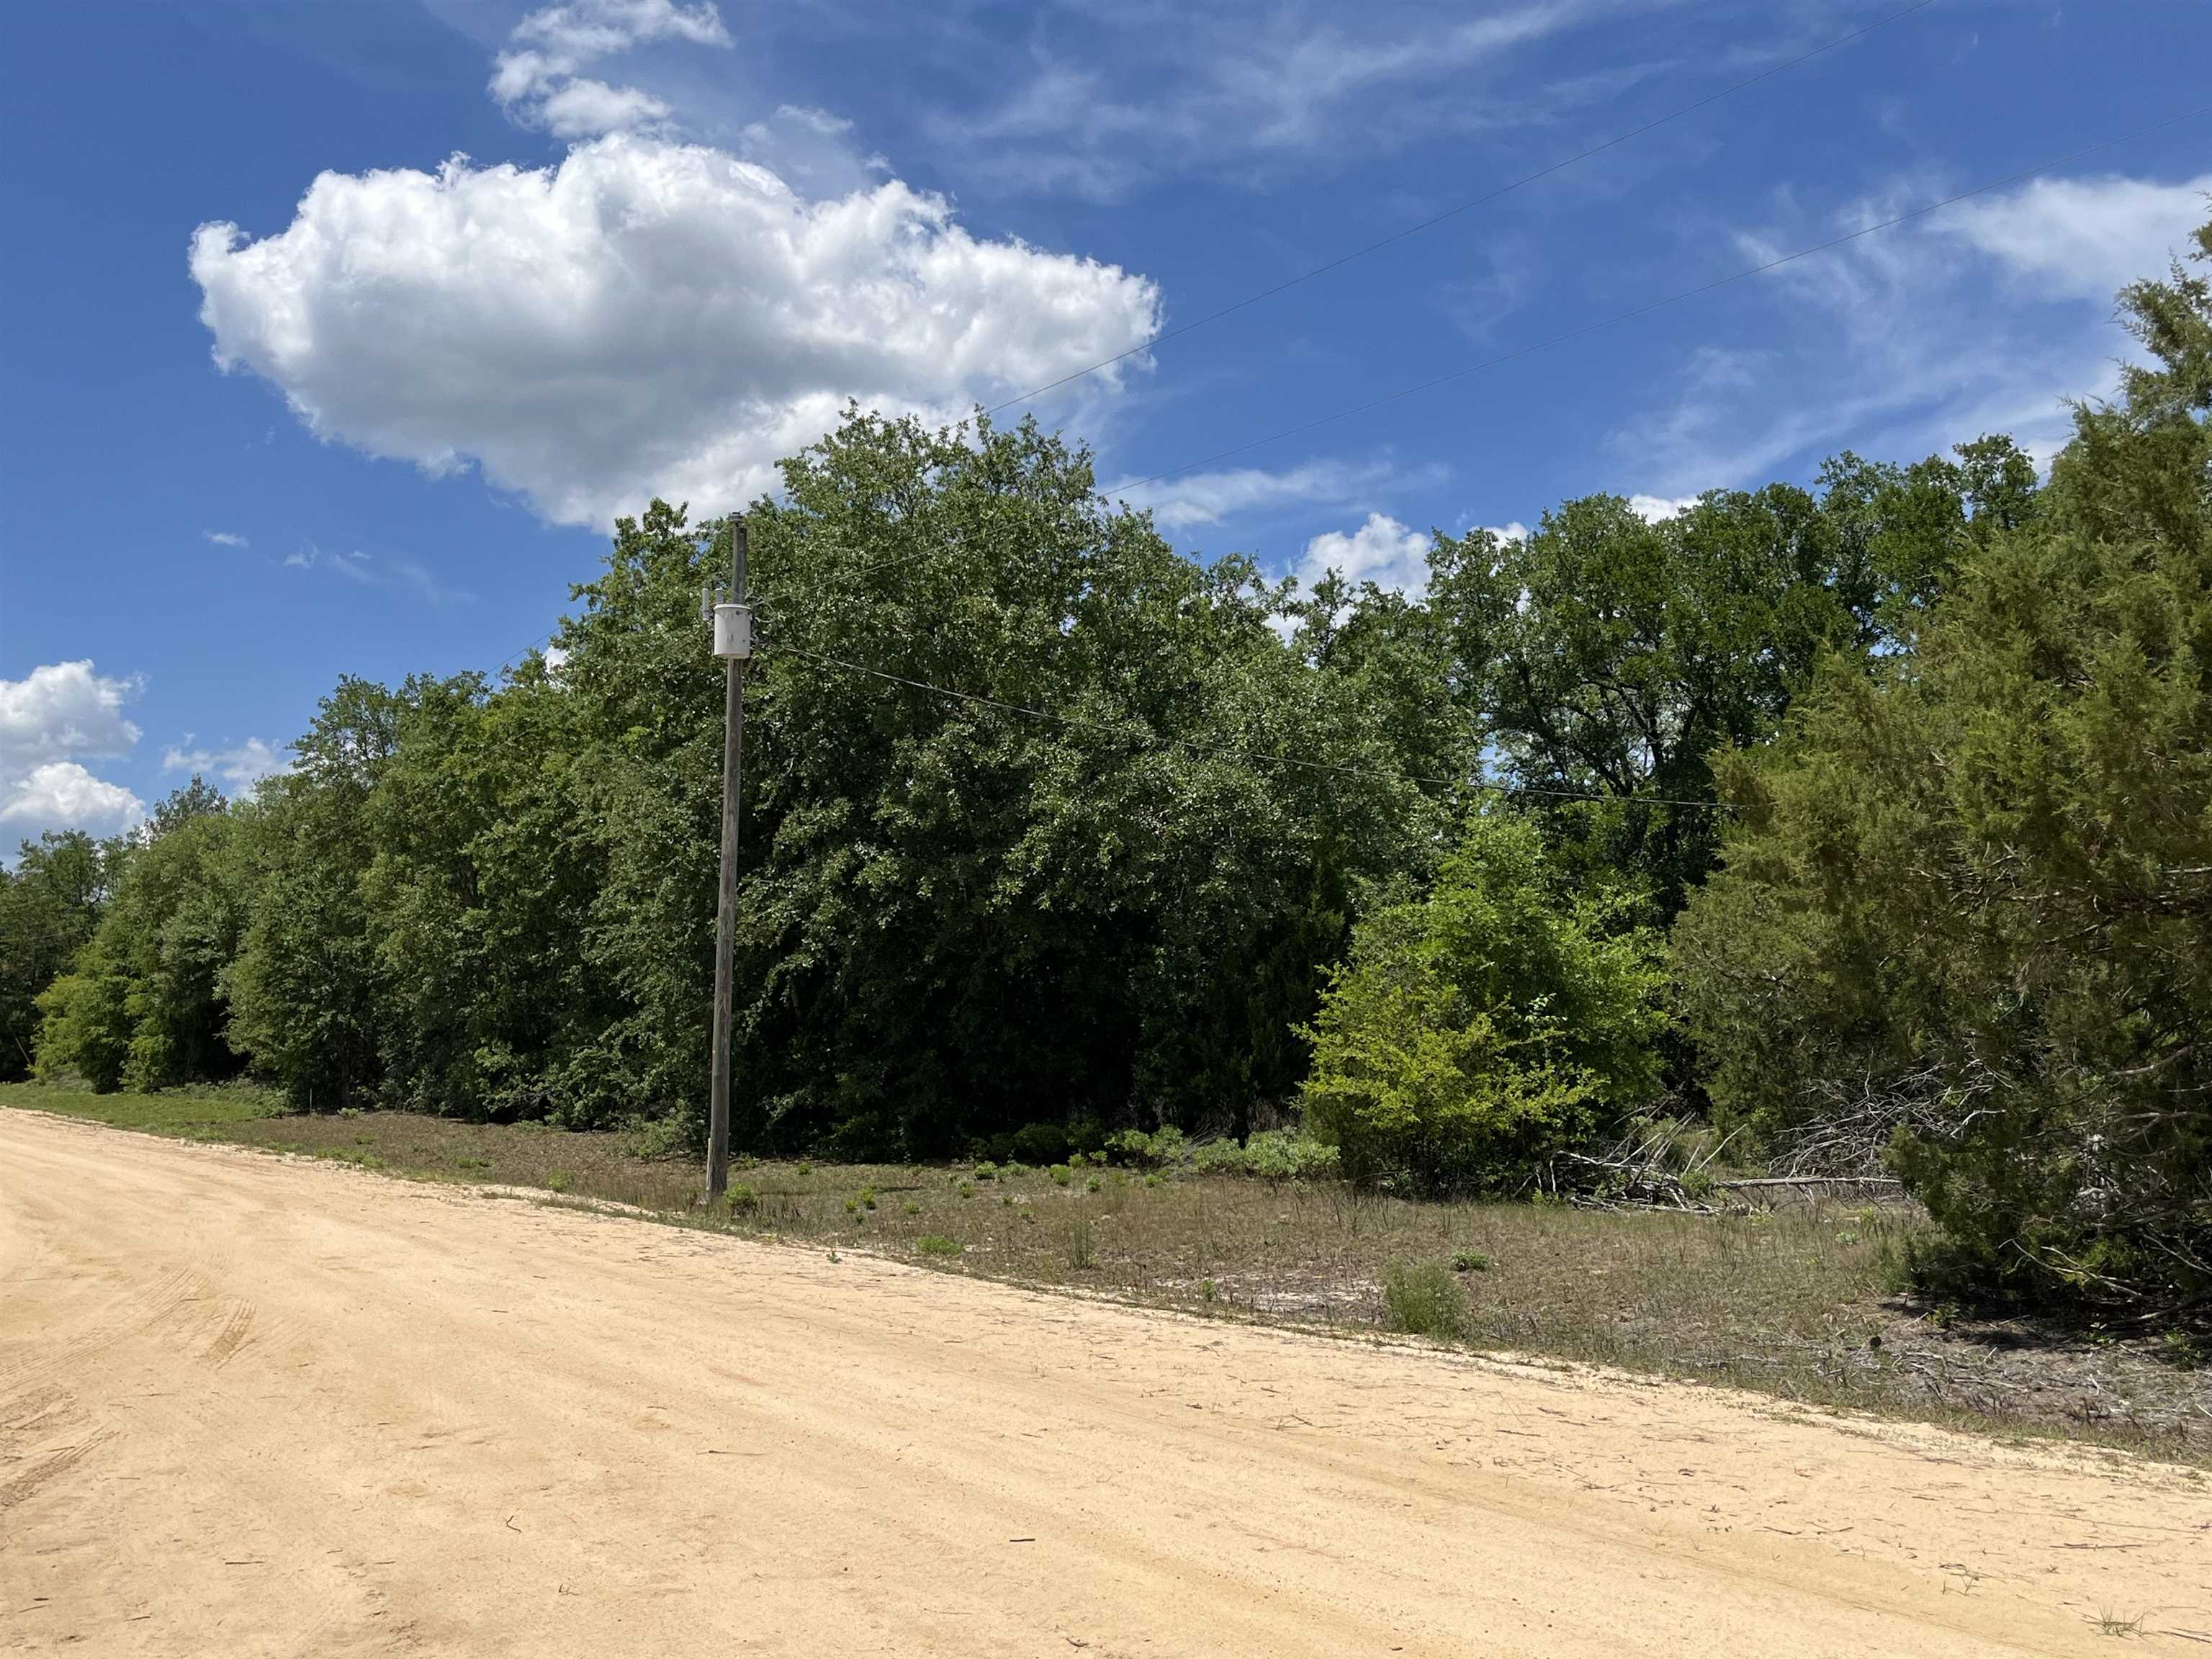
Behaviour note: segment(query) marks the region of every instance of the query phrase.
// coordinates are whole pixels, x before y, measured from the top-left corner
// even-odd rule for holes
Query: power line
[[[1600,155],[1856,40],[1929,6],[1935,0],[1914,0],[1912,3],[1820,46],[1522,177],[1156,336],[1145,342],[988,409],[985,415],[992,416],[1243,310],[1498,199],[1512,192]]]
[[[1128,736],[1128,732],[1103,722],[1070,716],[935,684],[793,646],[783,645],[773,648],[786,654],[945,698],[1018,715],[1115,736]],[[1450,780],[1398,773],[1388,773],[1261,752],[1233,745],[1206,744],[1188,738],[1172,739],[1207,753],[1229,756],[1382,782],[1425,784],[1449,790],[1465,787],[1471,780]],[[1519,786],[1519,793],[1555,799],[1613,804],[1646,804],[1718,811],[1736,811],[1730,803],[1643,795],[1617,795]]]
[[[1620,312],[1421,382],[1301,423],[1120,487],[1121,491],[1134,491],[1394,403],[1797,262],[2060,167],[2160,131],[2212,113],[2210,104],[2160,120],[1830,240]]]
[[[497,674],[533,651],[538,650],[550,643],[561,632],[557,625],[554,629],[511,653],[495,665],[492,672]]]

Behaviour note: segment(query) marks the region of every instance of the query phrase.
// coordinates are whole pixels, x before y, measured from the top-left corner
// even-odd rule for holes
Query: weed
[[[903,1215],[915,1216],[922,1213],[922,1206],[917,1200],[908,1200],[901,1206],[901,1212]]]
[[[994,1182],[1000,1177],[1000,1171],[997,1164],[985,1160],[975,1164],[973,1173],[974,1179],[978,1182]]]
[[[1049,1167],[1048,1172],[1051,1180],[1056,1186],[1066,1188],[1071,1184],[1073,1174],[1066,1164],[1057,1164]]]
[[[1199,1286],[1201,1301],[1209,1304],[1214,1302],[1217,1297],[1217,1288],[1215,1281],[1210,1277],[1201,1280]]]
[[[1088,1269],[1096,1266],[1097,1255],[1092,1221],[1087,1215],[1078,1214],[1072,1222],[1068,1236],[1066,1254],[1069,1267],[1078,1269]]]
[[[1432,1259],[1417,1261],[1393,1261],[1383,1268],[1382,1288],[1387,1325],[1395,1331],[1454,1340],[1465,1334],[1470,1313],[1466,1292],[1446,1262]]]
[[[1097,1194],[1102,1189],[1102,1183],[1096,1176],[1087,1178],[1085,1184],[1085,1192],[1092,1194]]]
[[[480,1170],[491,1169],[493,1165],[491,1159],[475,1157],[463,1157],[455,1160],[456,1167],[464,1170]]]
[[[751,1215],[758,1210],[760,1200],[757,1191],[749,1184],[741,1182],[732,1184],[726,1192],[726,1202],[730,1211],[735,1215]]]
[[[2112,1613],[2100,1610],[2094,1621],[2100,1633],[2109,1637],[2131,1637],[2142,1635],[2143,1615],[2131,1620],[2124,1619]]]
[[[974,1186],[969,1180],[962,1179],[957,1182],[956,1190],[959,1197],[964,1200],[973,1199],[974,1194]]]
[[[930,1234],[921,1237],[916,1242],[916,1247],[922,1255],[936,1257],[956,1257],[963,1254],[963,1246],[953,1239],[941,1235]]]
[[[1471,1249],[1463,1249],[1455,1252],[1451,1259],[1451,1265],[1455,1273],[1486,1272],[1491,1265],[1490,1257],[1485,1253]]]
[[[571,1189],[574,1178],[570,1173],[564,1170],[556,1169],[549,1171],[544,1178],[544,1183],[548,1189],[557,1194],[563,1194]]]
[[[860,1207],[872,1211],[878,1207],[878,1197],[872,1185],[863,1185],[857,1196],[857,1202]]]

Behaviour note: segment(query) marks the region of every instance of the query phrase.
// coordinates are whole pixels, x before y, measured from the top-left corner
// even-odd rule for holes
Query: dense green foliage
[[[741,1148],[908,1158],[964,1149],[1064,1170],[1077,1155],[1226,1161],[1284,1181],[1328,1170],[1433,1189],[1514,1190],[1646,1108],[1717,1115],[1738,1146],[1810,1169],[1900,1171],[1944,1230],[1923,1273],[1966,1288],[2087,1297],[2162,1315],[2212,1305],[2212,289],[2180,270],[2123,296],[2145,353],[2116,405],[2084,408],[2048,482],[2002,436],[1903,467],[1838,456],[1812,487],[1715,492],[1656,522],[1612,495],[1564,502],[1528,537],[1437,536],[1425,593],[1267,585],[1241,556],[1202,566],[1097,493],[1088,455],[1030,425],[942,432],[851,410],[747,516],[762,649],[750,671],[737,949],[737,1137]],[[697,617],[701,588],[728,568],[728,531],[657,501],[617,532],[550,651],[507,677],[340,683],[296,745],[297,764],[234,805],[196,782],[115,842],[50,836],[0,875],[0,1067],[151,1090],[249,1069],[307,1109],[363,1104],[589,1126],[644,1118],[696,1138],[707,1069],[725,681]]]
[[[0,1080],[21,1079],[32,1071],[40,1018],[36,1000],[69,966],[95,927],[111,877],[112,851],[80,831],[47,834],[36,842],[24,842],[15,869],[0,868]]]
[[[237,953],[250,887],[241,860],[240,823],[220,794],[197,778],[160,805],[138,844],[112,848],[106,859],[116,875],[96,924],[64,971],[37,999],[42,1018],[36,1057],[41,1075],[74,1071],[103,1088],[157,1089],[173,1083],[225,1077],[239,1070],[239,1060],[225,1039],[222,976]]]
[[[1692,902],[1678,933],[1685,1006],[1713,1066],[1714,1097],[1788,1144],[1887,1152],[1946,1231],[1948,1247],[1927,1271],[2040,1297],[2058,1291],[2151,1311],[2202,1307],[2212,1295],[2212,284],[2182,271],[2124,295],[2124,313],[2152,361],[2129,372],[2120,403],[2078,410],[2075,435],[2039,499],[1972,546],[1912,643],[1871,676],[1827,665],[1776,745],[1725,763],[1729,796],[1746,808],[1718,874]]]
[[[1533,823],[1500,811],[1474,814],[1425,899],[1383,907],[1358,927],[1349,962],[1334,975],[1314,1027],[1314,1066],[1304,1085],[1305,1123],[1355,1176],[1402,1178],[1427,1191],[1519,1186],[1545,1160],[1605,1127],[1656,1092],[1664,975],[1656,933],[1624,922],[1634,895],[1595,884],[1574,891],[1559,880]]]

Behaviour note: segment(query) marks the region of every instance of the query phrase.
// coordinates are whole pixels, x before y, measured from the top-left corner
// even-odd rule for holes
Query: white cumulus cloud
[[[1291,573],[1308,589],[1332,569],[1353,584],[1371,582],[1382,588],[1417,595],[1425,590],[1427,579],[1426,556],[1432,538],[1380,512],[1374,512],[1355,532],[1328,532],[1310,540]]]
[[[1632,511],[1648,523],[1657,523],[1674,517],[1697,505],[1698,496],[1666,497],[1638,494],[1628,497],[1628,506]]]
[[[319,176],[283,232],[253,241],[228,222],[200,227],[190,261],[219,363],[267,378],[317,434],[441,473],[474,464],[494,486],[520,492],[549,520],[603,526],[657,493],[708,511],[738,504],[774,483],[773,464],[833,426],[845,402],[945,420],[1143,344],[1159,327],[1156,285],[1115,266],[968,234],[944,199],[890,179],[830,201],[808,201],[767,168],[709,148],[619,134],[576,146],[554,167],[480,167],[458,157],[435,173],[404,169]],[[1118,375],[1094,376],[1095,395],[1110,395]]]
[[[128,788],[98,779],[76,758],[113,757],[127,753],[140,738],[139,729],[122,711],[140,690],[137,680],[100,676],[89,659],[36,666],[21,680],[0,679],[0,824],[25,837],[49,830],[79,828],[102,833],[125,828],[143,815],[143,804]]]
[[[144,805],[129,788],[99,779],[77,762],[57,761],[41,763],[23,776],[0,782],[0,824],[27,840],[49,830],[80,829],[96,834],[112,833],[137,823],[144,815]]]

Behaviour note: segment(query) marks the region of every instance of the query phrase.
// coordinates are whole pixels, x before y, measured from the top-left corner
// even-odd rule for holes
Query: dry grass
[[[313,1117],[269,1115],[266,1103],[235,1090],[146,1097],[0,1085],[0,1104],[64,1111],[127,1127],[340,1159],[416,1177],[507,1185],[637,1206],[672,1221],[839,1249],[865,1249],[939,1268],[1027,1284],[1069,1286],[1215,1316],[1372,1332],[1392,1322],[1382,1287],[1393,1262],[1449,1273],[1467,1297],[1462,1340],[1472,1346],[1613,1365],[1756,1389],[1782,1398],[2005,1431],[2066,1437],[2212,1462],[2212,1372],[2185,1370],[2144,1346],[1964,1322],[1899,1300],[1894,1267],[1905,1241],[1924,1224],[1913,1209],[1812,1203],[1714,1217],[1519,1204],[1416,1202],[1321,1182],[1144,1174],[1117,1169],[1013,1170],[981,1180],[973,1167],[744,1164],[733,1173],[732,1204],[702,1210],[696,1164],[647,1156],[634,1136],[464,1123],[394,1112]]]

